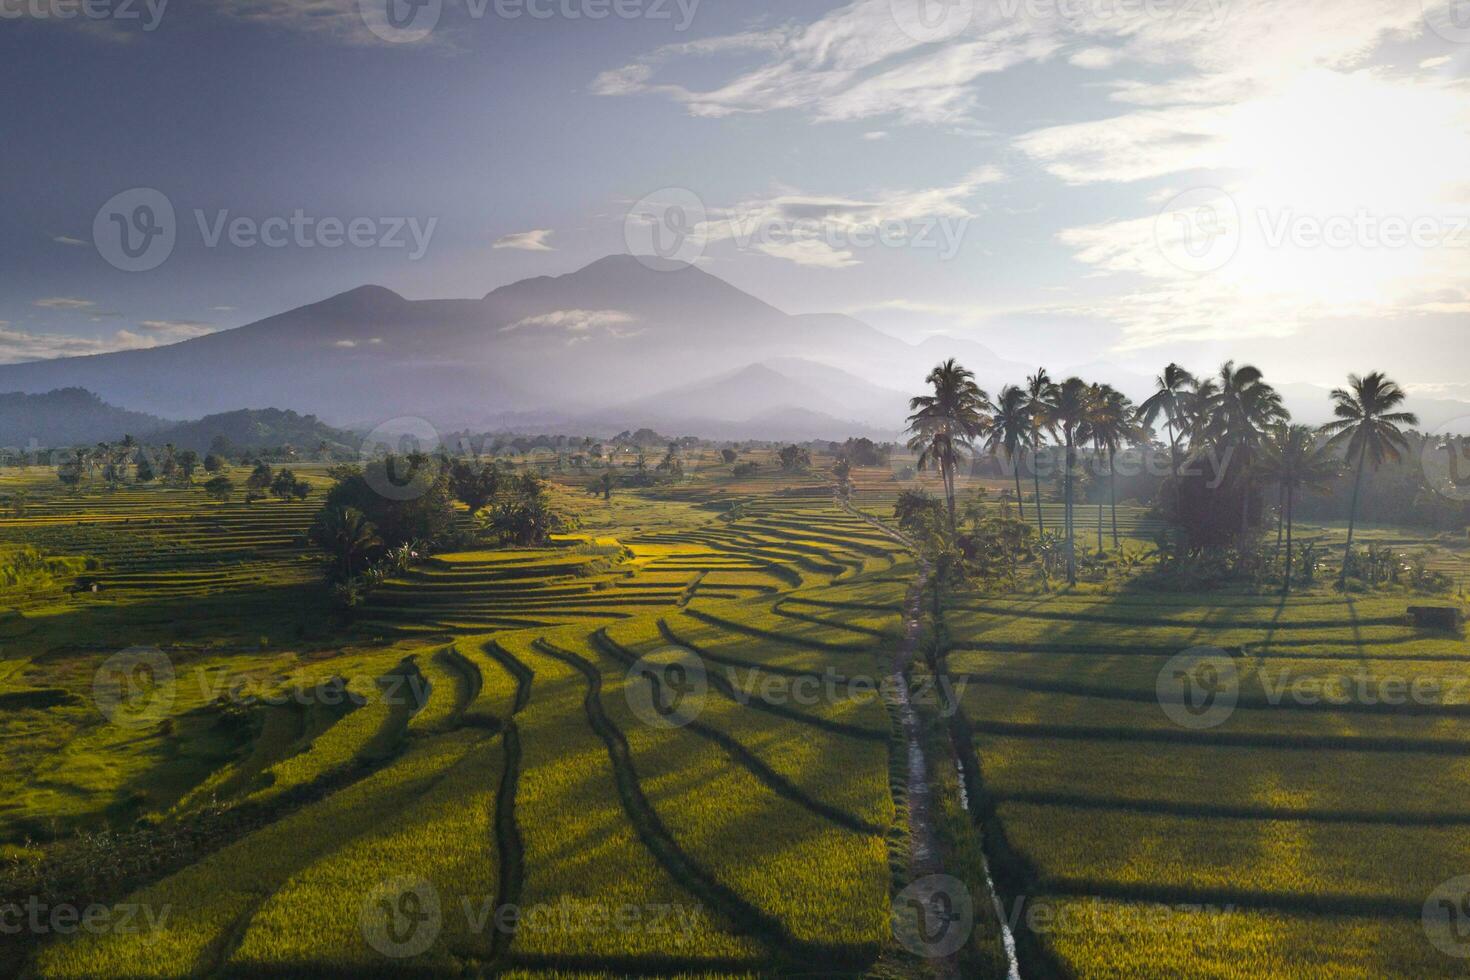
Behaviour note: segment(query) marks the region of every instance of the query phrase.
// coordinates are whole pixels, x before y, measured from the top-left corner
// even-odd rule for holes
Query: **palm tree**
[[[1045,368],[1041,367],[1036,373],[1027,378],[1027,410],[1030,414],[1032,425],[1030,445],[1032,454],[1033,478],[1039,535],[1045,535],[1045,529],[1037,462],[1045,416],[1044,408],[1049,393],[1054,386]]]
[[[1228,361],[1220,368],[1218,392],[1210,402],[1213,410],[1205,424],[1204,437],[1207,442],[1230,452],[1242,496],[1241,533],[1248,531],[1250,496],[1254,462],[1267,433],[1272,426],[1290,418],[1273,386],[1264,382],[1262,372],[1250,364],[1236,368],[1233,361]]]
[[[1033,436],[1033,422],[1027,391],[1016,386],[1008,385],[1001,389],[989,430],[989,437],[985,448],[990,452],[1003,451],[1009,464],[1013,470],[1017,499],[1020,507],[1019,518],[1025,522],[1024,503],[1022,497],[1018,459],[1024,458],[1024,453]]]
[[[310,538],[315,545],[330,554],[344,581],[352,578],[354,567],[374,549],[382,544],[374,527],[360,510],[350,507],[325,509],[310,530]]]
[[[988,413],[993,410],[986,393],[976,385],[972,373],[951,358],[935,367],[925,379],[935,393],[913,397],[910,401],[909,431],[913,434],[907,446],[920,453],[917,464],[920,470],[932,465],[939,469],[946,492],[950,532],[955,533],[955,470],[961,457],[985,431],[989,423]]]
[[[1370,460],[1375,471],[1385,460],[1398,462],[1410,447],[1399,425],[1416,426],[1419,420],[1413,412],[1392,411],[1405,400],[1405,391],[1381,372],[1373,372],[1363,377],[1349,374],[1349,388],[1332,390],[1336,420],[1321,427],[1321,432],[1331,435],[1329,446],[1336,448],[1345,442],[1347,463],[1356,466],[1345,555],[1339,585],[1345,587],[1358,503],[1365,471]]]
[[[1296,495],[1301,489],[1327,490],[1338,471],[1338,464],[1326,445],[1319,445],[1309,426],[1283,424],[1276,427],[1262,449],[1259,465],[1260,472],[1279,486],[1283,495],[1283,520],[1285,527],[1286,562],[1284,576],[1283,595],[1289,595],[1292,577],[1294,505]]]
[[[1091,408],[1092,390],[1087,383],[1076,377],[1070,377],[1060,384],[1051,386],[1046,393],[1042,408],[1045,425],[1059,433],[1065,449],[1064,494],[1065,533],[1067,544],[1067,568],[1069,584],[1076,585],[1076,567],[1073,516],[1073,477],[1077,444],[1086,434],[1086,424]]]
[[[1124,443],[1133,441],[1138,433],[1130,400],[1122,393],[1106,384],[1093,387],[1093,404],[1088,420],[1088,433],[1099,454],[1106,457],[1108,465],[1113,547],[1118,548],[1120,544],[1117,526],[1115,455]],[[1100,500],[1098,530],[1099,551],[1102,551],[1102,521]]]
[[[1138,408],[1138,418],[1146,425],[1153,426],[1162,414],[1169,434],[1171,457],[1171,473],[1175,481],[1176,503],[1179,491],[1178,482],[1180,475],[1180,456],[1179,441],[1185,422],[1186,403],[1190,393],[1190,388],[1198,382],[1189,371],[1171,362],[1155,380],[1157,390]]]

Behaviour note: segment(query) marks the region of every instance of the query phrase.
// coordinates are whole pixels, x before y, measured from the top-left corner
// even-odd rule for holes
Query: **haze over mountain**
[[[415,416],[449,428],[559,427],[617,430],[645,426],[721,438],[796,438],[895,437],[902,428],[906,397],[937,361],[956,356],[992,394],[1004,383],[1021,383],[1036,367],[1006,361],[973,340],[937,336],[912,345],[843,314],[789,315],[694,266],[614,254],[567,275],[526,279],[497,289],[479,299],[409,300],[383,287],[366,286],[241,327],[155,348],[0,366],[0,391],[41,392],[78,386],[129,410],[175,419],[249,408],[279,407],[317,416],[328,425],[371,429],[397,417]],[[1320,422],[1329,415],[1325,389],[1286,384],[1287,403],[1304,422]],[[1151,388],[1151,378],[1101,363],[1079,369],[1088,379],[1107,380],[1138,400]],[[1470,405],[1420,401],[1426,425],[1470,413]],[[1059,363],[1050,365],[1056,378],[1068,371]]]

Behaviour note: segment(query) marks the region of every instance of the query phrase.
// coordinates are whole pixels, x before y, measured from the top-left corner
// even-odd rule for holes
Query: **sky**
[[[653,250],[686,260],[789,312],[845,312],[910,341],[941,333],[982,341],[1004,359],[1105,373],[1107,364],[1152,374],[1171,360],[1206,371],[1227,358],[1255,362],[1277,381],[1339,384],[1348,371],[1386,370],[1416,393],[1470,397],[1470,0],[539,0],[0,0],[0,362],[158,345],[249,322],[371,282],[413,298],[472,297],[523,277],[567,273],[609,253]]]

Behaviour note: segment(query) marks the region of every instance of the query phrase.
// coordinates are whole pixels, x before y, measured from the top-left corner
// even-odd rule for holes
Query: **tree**
[[[1100,455],[1106,458],[1108,466],[1109,490],[1113,544],[1116,549],[1120,544],[1117,524],[1116,477],[1115,456],[1124,443],[1134,441],[1139,435],[1130,400],[1120,392],[1105,383],[1094,388],[1092,409],[1088,426],[1091,438]],[[1101,502],[1099,502],[1099,520],[1098,529],[1099,551],[1102,550]]]
[[[944,512],[943,504],[922,488],[914,488],[901,491],[895,501],[894,517],[899,526],[911,534],[930,524],[938,525]]]
[[[224,469],[226,462],[224,458],[218,454],[211,452],[206,455],[204,459],[203,465],[206,472],[212,474],[218,473]]]
[[[1045,394],[1041,409],[1042,417],[1047,427],[1059,433],[1064,445],[1064,531],[1066,542],[1068,584],[1076,585],[1076,566],[1073,512],[1074,492],[1074,474],[1077,443],[1087,435],[1086,425],[1092,409],[1093,389],[1085,382],[1074,376],[1057,385],[1053,385]]]
[[[1026,408],[1031,418],[1031,430],[1030,447],[1032,454],[1033,478],[1039,537],[1045,535],[1045,527],[1041,499],[1039,472],[1037,460],[1046,418],[1044,410],[1050,391],[1055,387],[1045,368],[1038,368],[1037,372],[1027,378],[1027,399]]]
[[[908,448],[919,452],[918,467],[936,466],[939,471],[945,490],[951,536],[956,532],[955,505],[955,472],[960,458],[986,430],[989,423],[988,413],[992,410],[987,394],[975,384],[973,373],[959,365],[954,359],[949,359],[932,369],[925,381],[933,388],[933,394],[916,396],[910,400],[909,431],[912,435]]]
[[[157,475],[146,452],[139,451],[135,459],[135,480],[140,483],[147,483],[153,481]]]
[[[850,497],[851,489],[851,465],[846,458],[839,458],[832,468],[833,474],[836,478],[840,495],[845,500]]]
[[[180,479],[183,483],[191,482],[194,473],[199,465],[199,454],[192,450],[185,450],[177,454],[177,466]]]
[[[730,448],[724,448],[721,452],[722,461],[726,464],[734,464],[738,457],[736,451]]]
[[[76,492],[84,474],[85,464],[76,455],[60,463],[57,469],[57,479],[72,492]]]
[[[1155,380],[1157,391],[1139,406],[1138,417],[1144,425],[1153,426],[1161,416],[1165,419],[1166,427],[1168,431],[1171,457],[1171,474],[1175,482],[1177,504],[1178,481],[1181,462],[1179,441],[1184,427],[1184,413],[1190,387],[1196,383],[1195,377],[1188,371],[1174,363],[1170,363]]]
[[[782,470],[791,471],[808,467],[812,464],[809,450],[796,445],[788,445],[779,450],[778,456]]]
[[[1284,574],[1283,595],[1290,594],[1293,559],[1293,529],[1296,494],[1303,489],[1326,491],[1338,472],[1337,462],[1325,445],[1319,445],[1311,429],[1304,425],[1280,425],[1275,428],[1263,448],[1259,465],[1261,474],[1276,483],[1281,489],[1283,497],[1282,520],[1285,526],[1285,542],[1286,562]]]
[[[330,556],[335,577],[342,582],[351,579],[356,571],[383,543],[378,536],[375,528],[362,512],[352,507],[327,507],[320,512],[309,533],[311,542]]]
[[[461,459],[451,465],[449,478],[451,491],[456,499],[467,507],[472,516],[486,507],[496,496],[500,483],[500,473],[494,466]]]
[[[1349,388],[1332,390],[1335,420],[1321,427],[1320,431],[1331,436],[1329,446],[1335,449],[1345,444],[1347,464],[1355,467],[1346,549],[1339,584],[1345,587],[1352,547],[1357,509],[1365,472],[1369,464],[1376,471],[1387,459],[1397,463],[1408,448],[1408,441],[1399,427],[1418,425],[1418,417],[1412,412],[1394,411],[1405,399],[1404,391],[1380,371],[1365,376],[1349,375]]]
[[[599,478],[589,485],[589,493],[595,496],[601,495],[605,502],[610,502],[612,490],[616,486],[617,478],[611,471],[604,471]]]
[[[258,461],[246,481],[246,486],[248,490],[262,491],[266,490],[271,486],[273,479],[273,472],[269,464]]]
[[[298,482],[292,470],[283,468],[276,473],[270,484],[270,493],[282,501],[292,498]]]
[[[1013,472],[1021,522],[1026,520],[1020,482],[1020,461],[1033,436],[1033,421],[1027,392],[1019,387],[1008,385],[1001,389],[989,430],[989,438],[985,448],[990,452],[1003,451]]]
[[[359,510],[373,526],[386,547],[395,548],[414,542],[435,546],[451,542],[457,533],[456,514],[449,488],[448,472],[431,464],[430,457],[415,453],[406,459],[390,457],[371,461],[362,469],[352,466],[334,467],[329,473],[337,482],[327,493],[324,507],[329,509],[350,507]],[[381,492],[383,488],[396,488],[392,496]],[[404,473],[411,474],[405,482]]]
[[[1242,497],[1240,533],[1243,540],[1248,531],[1254,461],[1269,429],[1274,425],[1290,418],[1278,393],[1263,381],[1262,371],[1248,364],[1238,368],[1229,360],[1220,368],[1218,389],[1212,400],[1208,419],[1203,423],[1205,441],[1230,454],[1230,471]]]
[[[220,502],[227,502],[231,497],[235,488],[234,483],[227,476],[219,475],[207,481],[202,487],[209,498]]]

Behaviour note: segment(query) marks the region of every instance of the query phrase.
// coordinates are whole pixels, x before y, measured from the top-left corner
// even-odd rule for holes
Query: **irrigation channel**
[[[942,856],[932,818],[932,793],[921,733],[921,722],[913,705],[906,673],[915,656],[922,633],[922,600],[932,569],[905,536],[872,517],[859,511],[839,495],[837,501],[847,512],[862,519],[911,550],[920,568],[920,573],[907,594],[904,606],[904,635],[893,662],[893,689],[897,695],[899,714],[907,747],[907,791],[911,845],[911,880],[944,873]],[[1007,980],[1020,980],[1016,941],[1006,917],[1002,914],[998,918],[1007,960]],[[958,954],[933,962],[937,975],[948,980],[958,980]],[[975,897],[977,901],[998,901],[988,859],[982,855],[988,895]],[[961,771],[959,785],[963,795],[965,786]],[[969,800],[962,797],[962,805],[969,812]]]

